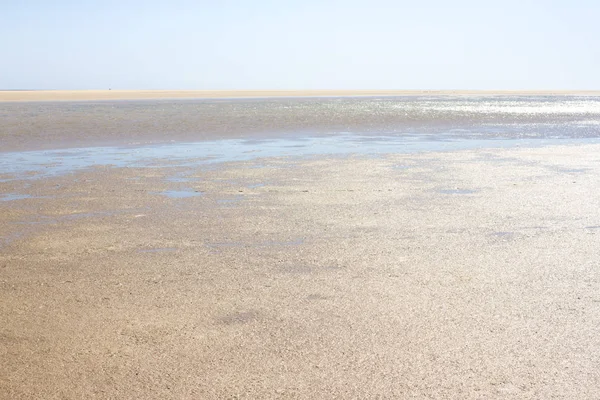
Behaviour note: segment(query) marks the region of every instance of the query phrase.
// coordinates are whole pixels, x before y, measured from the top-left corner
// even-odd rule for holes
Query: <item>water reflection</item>
[[[161,167],[167,163],[171,167],[208,166],[218,163],[251,161],[262,158],[281,157],[289,158],[330,155],[338,156],[355,155],[381,155],[397,153],[414,153],[430,151],[447,151],[482,148],[529,146],[541,146],[549,144],[569,144],[600,143],[599,138],[571,139],[457,139],[436,135],[375,136],[345,133],[336,135],[303,138],[304,147],[290,147],[296,140],[284,138],[256,141],[241,140],[237,139],[131,147],[96,147],[56,150],[15,152],[0,153],[0,171],[5,181],[16,179],[34,179],[66,174],[89,168],[110,166],[115,167]]]

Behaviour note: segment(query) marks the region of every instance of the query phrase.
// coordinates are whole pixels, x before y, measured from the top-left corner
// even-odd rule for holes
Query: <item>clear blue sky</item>
[[[130,1],[96,0],[0,0],[0,89],[232,89],[600,89],[600,0],[505,0],[501,1],[389,0],[264,0]]]

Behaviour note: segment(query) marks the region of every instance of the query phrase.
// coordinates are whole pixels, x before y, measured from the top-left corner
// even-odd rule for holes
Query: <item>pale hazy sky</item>
[[[600,0],[505,0],[501,1],[387,0],[252,0],[172,1],[54,0],[0,0],[0,89],[370,89],[600,89]]]

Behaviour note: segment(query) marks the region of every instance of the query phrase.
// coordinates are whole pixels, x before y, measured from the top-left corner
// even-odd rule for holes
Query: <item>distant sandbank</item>
[[[340,96],[398,96],[445,95],[454,96],[469,95],[579,95],[600,96],[600,91],[525,91],[521,90],[509,91],[496,91],[492,90],[486,91],[458,90],[38,90],[20,90],[8,91],[0,91],[0,102],[53,101],[121,100],[168,99],[217,98],[253,98],[276,97],[317,97]]]

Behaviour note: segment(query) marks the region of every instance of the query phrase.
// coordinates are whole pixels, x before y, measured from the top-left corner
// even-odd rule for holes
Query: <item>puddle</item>
[[[263,183],[258,183],[254,184],[246,185],[246,188],[250,189],[261,188],[259,187],[263,187],[266,185]]]
[[[490,235],[490,236],[495,237],[501,239],[509,240],[513,238],[515,234],[514,232],[504,231],[498,231],[500,232],[495,232]]]
[[[558,171],[562,173],[575,173],[575,174],[588,172],[590,170],[583,168],[559,168]]]
[[[14,201],[18,200],[34,198],[34,197],[30,195],[22,194],[9,193],[7,194],[0,195],[0,201],[6,202],[9,201]]]
[[[165,179],[165,181],[175,183],[179,183],[190,182],[194,181],[194,179],[185,177],[169,177]]]
[[[249,247],[265,247],[288,246],[298,246],[304,244],[304,239],[295,239],[297,240],[285,241],[269,241],[257,242],[251,243],[238,241],[226,242],[221,242],[205,243],[206,247],[217,248],[226,248]]]
[[[460,189],[456,188],[458,189],[445,189],[437,190],[438,193],[445,194],[472,194],[477,192],[476,190],[466,189]]]
[[[177,198],[175,199],[185,198],[196,197],[204,195],[204,193],[202,192],[189,189],[190,190],[170,190],[164,191],[157,193],[166,196],[170,198]]]
[[[137,250],[137,253],[154,253],[169,252],[173,252],[177,250],[177,248],[170,247],[168,248],[157,248],[145,249],[141,249]]]

